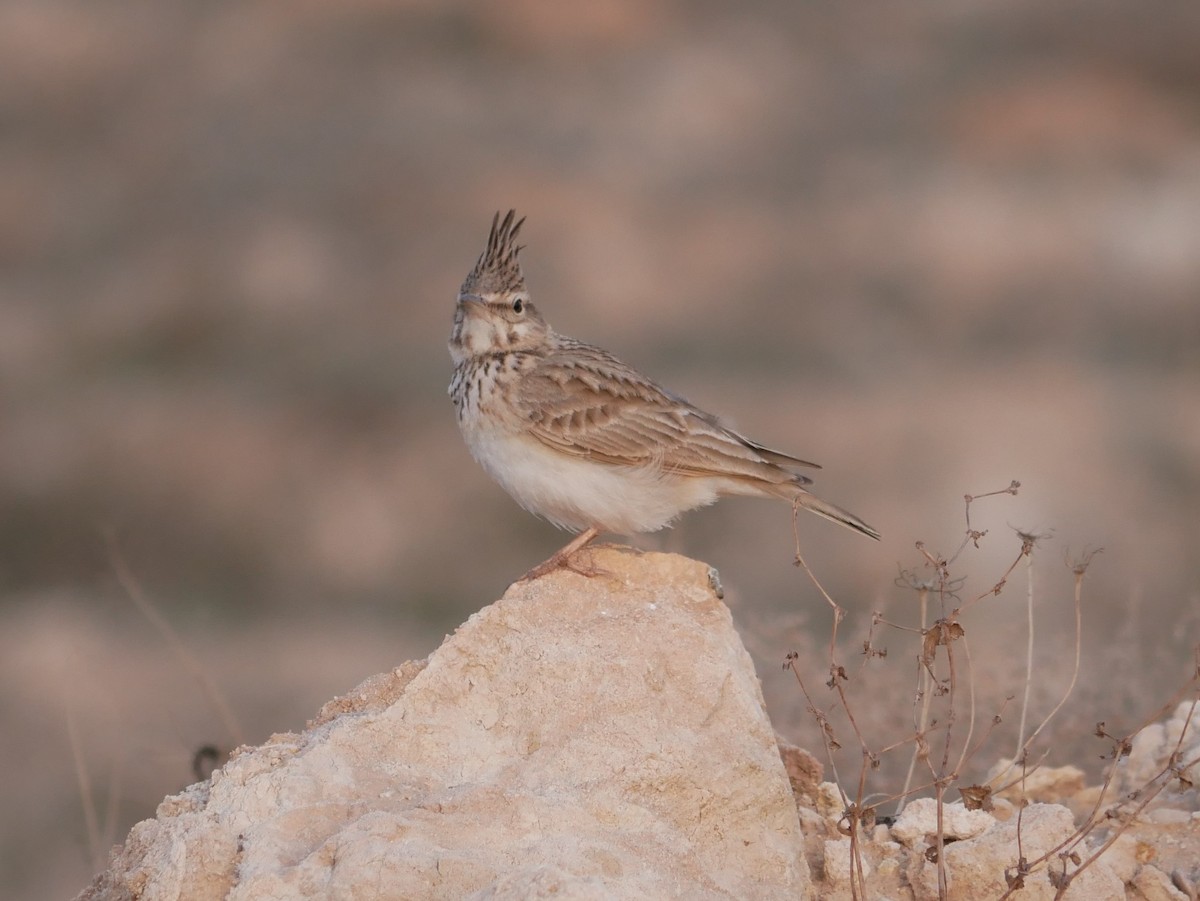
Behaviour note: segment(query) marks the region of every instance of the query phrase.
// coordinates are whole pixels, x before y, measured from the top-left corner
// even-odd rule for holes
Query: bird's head
[[[472,357],[514,351],[533,351],[545,345],[550,328],[530,301],[518,257],[521,247],[514,242],[525,219],[515,220],[515,211],[510,210],[502,221],[498,212],[494,217],[486,248],[460,288],[449,346],[451,355],[456,365]]]

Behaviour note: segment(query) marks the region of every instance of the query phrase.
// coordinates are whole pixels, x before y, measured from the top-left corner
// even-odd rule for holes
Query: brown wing
[[[779,483],[784,482],[812,483],[810,479],[787,470],[799,466],[820,468],[815,464],[763,447],[723,425],[719,420],[659,386],[599,348],[560,338],[560,346],[522,379],[519,401],[535,438],[559,451],[618,465],[661,467],[664,471],[701,476],[723,476]]]

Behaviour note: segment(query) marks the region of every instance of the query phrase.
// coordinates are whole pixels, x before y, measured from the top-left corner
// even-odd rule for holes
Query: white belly
[[[684,512],[713,503],[718,498],[715,481],[668,475],[653,467],[627,467],[591,461],[582,456],[571,456],[553,451],[535,439],[498,431],[474,429],[464,422],[463,433],[472,455],[523,508],[563,528],[577,532],[595,525],[603,531],[627,534],[657,531]]]

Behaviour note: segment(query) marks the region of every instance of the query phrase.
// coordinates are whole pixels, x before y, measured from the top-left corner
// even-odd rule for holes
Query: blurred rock
[[[1134,896],[1150,901],[1188,901],[1189,895],[1172,884],[1171,878],[1160,870],[1152,866],[1144,866],[1134,880],[1132,886],[1139,895]]]
[[[588,579],[566,571],[510,588],[503,599],[471,617],[425,662],[375,677],[325,707],[308,732],[277,735],[261,747],[243,749],[214,777],[162,802],[157,818],[137,824],[109,867],[79,898],[370,897],[724,897],[796,898],[810,890],[794,802],[750,658],[732,627],[730,612],[713,594],[708,567],[682,557],[601,549],[593,560],[607,574]]]
[[[1008,785],[997,795],[1014,802],[1024,799],[1046,803],[1063,803],[1077,796],[1085,787],[1085,777],[1081,768],[1071,765],[1058,767],[1036,766],[1023,775],[1020,767],[1012,759],[1002,758],[991,768],[985,781],[991,786]]]
[[[1196,725],[1196,701],[1184,701],[1177,706],[1174,712],[1165,722],[1149,724],[1132,737],[1130,753],[1117,761],[1114,784],[1117,791],[1126,794],[1140,790],[1169,768],[1173,760],[1192,763],[1200,758],[1200,739]],[[1176,787],[1190,789],[1200,778],[1200,767],[1193,765],[1181,769],[1180,774],[1186,781],[1181,780]]]

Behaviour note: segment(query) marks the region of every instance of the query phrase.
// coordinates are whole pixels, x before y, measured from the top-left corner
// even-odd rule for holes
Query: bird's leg
[[[534,580],[564,566],[581,575],[590,577],[601,573],[592,567],[578,567],[572,564],[571,558],[599,535],[599,529],[595,527],[590,527],[578,535],[569,543],[545,561],[529,570],[517,581],[522,582]]]

